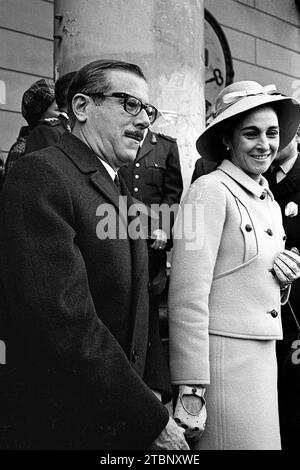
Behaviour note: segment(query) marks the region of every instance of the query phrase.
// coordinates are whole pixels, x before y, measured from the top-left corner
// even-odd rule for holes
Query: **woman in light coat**
[[[170,364],[173,385],[179,385],[179,394],[174,414],[178,424],[185,427],[187,437],[193,440],[195,449],[280,449],[280,439],[277,398],[277,368],[274,341],[282,338],[280,303],[288,297],[290,283],[300,275],[300,256],[284,249],[285,235],[283,230],[280,210],[262,174],[268,169],[278,150],[286,146],[296,132],[300,119],[300,106],[296,100],[271,93],[275,87],[263,87],[256,82],[244,81],[227,86],[218,96],[215,117],[197,141],[197,150],[203,158],[221,163],[217,170],[196,180],[184,198],[174,232],[174,247],[169,295],[170,349]]]

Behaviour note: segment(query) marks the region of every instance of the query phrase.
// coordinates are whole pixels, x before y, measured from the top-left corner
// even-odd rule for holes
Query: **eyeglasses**
[[[132,116],[136,116],[140,113],[142,109],[145,109],[151,125],[153,124],[157,117],[158,111],[153,105],[147,104],[143,104],[141,100],[133,96],[120,92],[115,92],[111,94],[99,93],[91,93],[87,95],[92,96],[96,96],[108,98],[118,98],[123,100],[123,104],[124,110]]]

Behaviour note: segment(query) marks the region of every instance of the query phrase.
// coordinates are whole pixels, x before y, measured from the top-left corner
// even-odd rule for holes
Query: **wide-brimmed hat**
[[[203,157],[208,160],[220,162],[228,156],[223,141],[224,129],[230,124],[230,120],[241,114],[261,106],[270,104],[275,110],[278,116],[280,131],[280,139],[279,150],[288,145],[296,133],[300,120],[300,103],[294,98],[284,96],[276,92],[275,85],[262,86],[258,83],[253,81],[238,81],[224,88],[217,97],[215,108],[212,119],[207,127],[197,139],[196,146],[198,153]]]
[[[22,98],[22,114],[28,123],[30,127],[34,127],[41,118],[45,112],[55,99],[54,84],[53,80],[49,79],[40,79],[33,83],[30,88],[25,91]]]

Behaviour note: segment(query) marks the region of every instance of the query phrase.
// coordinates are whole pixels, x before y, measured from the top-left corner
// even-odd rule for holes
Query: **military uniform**
[[[176,139],[162,134],[155,133],[148,131],[143,144],[138,153],[135,161],[122,167],[119,172],[123,177],[131,193],[134,197],[148,206],[155,204],[166,204],[170,207],[174,204],[179,204],[183,187],[178,148]],[[160,219],[158,227],[165,231],[170,239],[170,233],[174,220],[169,221]]]
[[[42,119],[31,132],[26,141],[25,153],[30,153],[35,151],[55,144],[59,141],[61,136],[66,132],[70,132],[71,130],[68,119],[65,115],[61,114],[57,117]]]
[[[284,336],[283,341],[277,342],[278,380],[279,402],[279,409],[282,445],[284,450],[298,449],[298,445],[300,429],[300,364],[294,364],[291,359],[291,345],[296,338],[297,334],[297,328],[288,304],[282,306],[282,320]],[[295,246],[300,252],[300,152],[293,166],[281,181],[275,183],[270,170],[264,175],[269,181],[270,188],[276,200],[281,207],[283,219],[283,224],[287,238],[285,246],[289,249]],[[300,278],[293,283],[289,300],[298,321],[300,324]],[[290,203],[298,204],[298,214],[292,217],[285,215],[285,208]]]
[[[183,186],[178,148],[176,139],[165,135],[148,131],[142,146],[139,150],[135,161],[122,167],[119,172],[125,180],[130,192],[134,197],[148,206],[155,204],[166,204],[169,208],[174,204],[179,204],[183,188]],[[171,249],[171,231],[174,221],[174,217],[162,217],[162,210],[157,213],[158,218],[152,226],[152,231],[149,222],[149,239],[148,243],[149,265],[150,293],[150,329],[151,327],[151,319],[157,318],[160,298],[159,295],[164,289],[166,282],[166,250]],[[153,242],[153,232],[156,228],[160,228],[166,232],[168,239],[166,249],[162,250],[154,250],[150,246]]]

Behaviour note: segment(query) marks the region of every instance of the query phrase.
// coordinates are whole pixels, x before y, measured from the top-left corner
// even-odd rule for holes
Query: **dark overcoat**
[[[145,449],[156,439],[168,421],[168,412],[148,387],[161,391],[164,387],[164,379],[159,374],[161,354],[157,329],[148,337],[147,251],[144,239],[130,240],[126,237],[103,239],[103,208],[110,210],[110,216],[119,215],[116,226],[126,232],[127,214],[120,212],[117,188],[96,155],[82,142],[71,134],[65,134],[57,145],[26,156],[13,167],[5,183],[0,202],[0,262],[1,294],[0,339],[6,342],[7,364],[0,366],[0,447],[34,449]]]
[[[282,307],[283,341],[277,342],[278,382],[280,423],[282,444],[284,450],[297,450],[299,445],[300,423],[300,364],[292,361],[293,353],[298,361],[299,359],[299,345],[298,348],[298,354],[295,349],[291,348],[297,337],[297,328],[296,323],[291,312],[290,306],[287,304]],[[270,169],[265,175],[268,179],[270,184],[270,188],[281,208],[283,219],[283,223],[287,239],[286,246],[288,248],[296,247],[300,252],[300,154],[298,154],[297,160],[283,180],[275,184],[271,175]],[[300,322],[300,278],[292,284],[289,301],[299,324]],[[291,217],[285,216],[285,207],[290,201],[298,205],[298,215]]]
[[[61,113],[57,118],[47,118],[42,120],[35,126],[26,140],[25,153],[31,153],[41,149],[49,146],[54,145],[58,142],[61,136],[66,132],[70,132],[70,127],[68,119]]]

